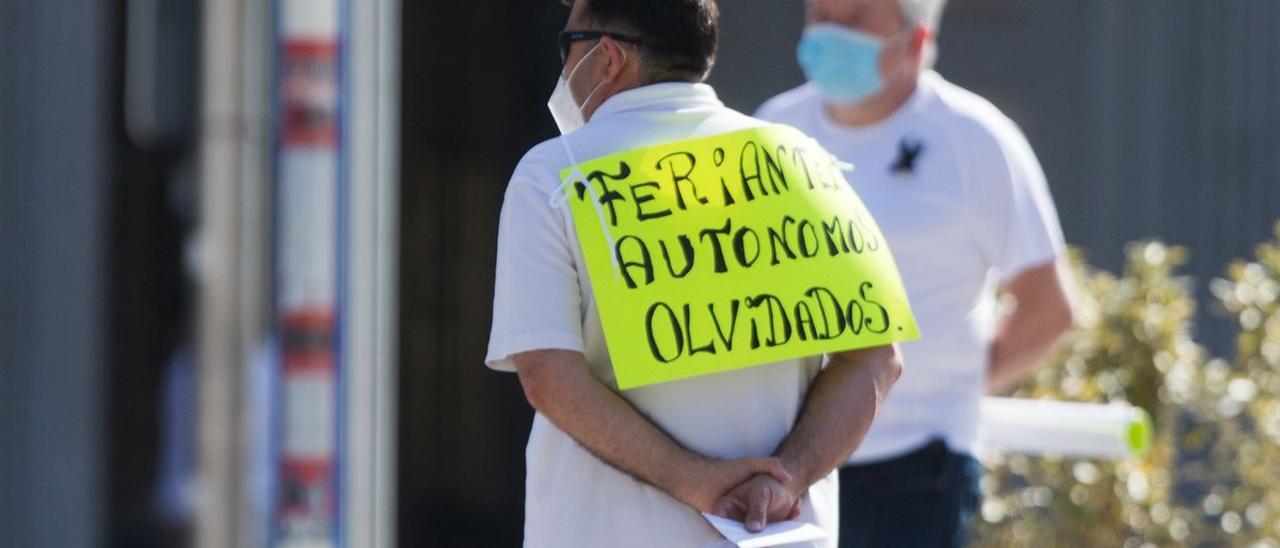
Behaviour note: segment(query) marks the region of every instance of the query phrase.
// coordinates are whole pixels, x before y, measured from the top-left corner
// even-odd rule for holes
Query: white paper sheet
[[[745,528],[745,524],[715,515],[704,513],[703,515],[716,530],[727,539],[730,545],[742,548],[763,548],[826,539],[830,534],[813,524],[796,521],[785,521],[768,524],[761,533],[751,533]]]
[[[979,438],[982,445],[992,450],[1093,458],[1123,458],[1144,453],[1149,445],[1152,432],[1151,420],[1144,410],[1125,403],[1094,404],[1055,401],[986,397],[982,402]]]

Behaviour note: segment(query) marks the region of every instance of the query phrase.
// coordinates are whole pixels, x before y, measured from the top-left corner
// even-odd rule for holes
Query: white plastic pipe
[[[1141,455],[1149,448],[1153,429],[1150,417],[1143,409],[1124,403],[1100,404],[988,397],[981,403],[980,443],[987,448],[998,451],[1091,458],[1122,458]]]

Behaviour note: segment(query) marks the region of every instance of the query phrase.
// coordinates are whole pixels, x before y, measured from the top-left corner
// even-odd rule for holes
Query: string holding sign
[[[589,273],[619,389],[625,389],[826,353],[882,345],[920,336],[894,261],[877,225],[842,175],[842,165],[813,140],[789,126],[773,125],[608,155],[566,168],[561,179],[579,171],[567,198]]]

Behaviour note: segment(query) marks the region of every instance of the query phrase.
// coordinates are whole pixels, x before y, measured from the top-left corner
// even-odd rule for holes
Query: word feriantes
[[[630,204],[634,210],[635,219],[642,222],[659,219],[700,206],[728,207],[786,193],[793,189],[793,181],[788,180],[787,171],[804,173],[803,187],[808,190],[849,191],[848,187],[836,176],[838,169],[833,158],[822,154],[815,160],[805,148],[779,145],[770,153],[754,141],[750,140],[743,145],[736,166],[727,166],[725,149],[717,147],[710,154],[718,182],[695,181],[692,176],[698,166],[698,156],[692,152],[680,151],[670,153],[658,159],[652,172],[661,173],[662,177],[655,180],[629,181],[634,170],[626,161],[620,161],[615,173],[596,169],[584,177],[600,189],[595,193],[579,180],[574,186],[578,200],[584,200],[589,193],[607,210],[610,224],[617,227],[619,218],[619,204]],[[668,200],[659,200],[659,196],[674,197],[674,205]],[[620,191],[626,186],[627,194]]]

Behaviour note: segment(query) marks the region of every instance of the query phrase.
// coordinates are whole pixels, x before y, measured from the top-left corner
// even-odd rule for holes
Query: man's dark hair
[[[600,30],[606,30],[635,35],[641,39],[639,47],[645,56],[645,75],[649,83],[668,81],[703,81],[714,62],[719,30],[719,12],[715,0],[576,0],[587,4],[584,13],[587,19],[601,26]],[[575,0],[562,0],[567,5],[572,6]]]

